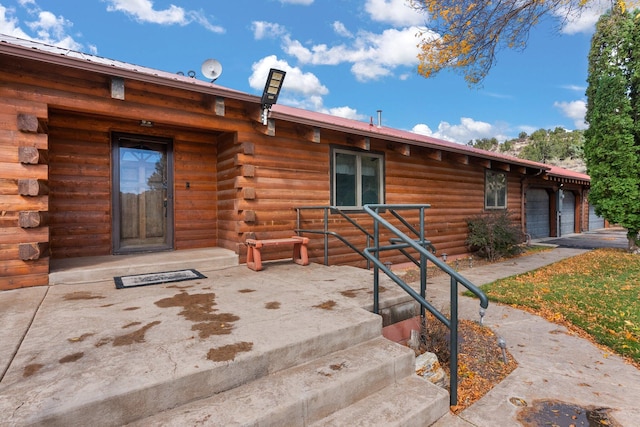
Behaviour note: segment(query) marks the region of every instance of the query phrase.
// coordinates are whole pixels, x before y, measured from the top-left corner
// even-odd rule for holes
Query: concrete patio
[[[622,426],[640,425],[636,396],[640,395],[640,372],[620,358],[568,333],[564,328],[522,311],[491,304],[484,322],[502,336],[521,366],[483,398],[455,417],[448,412],[448,393],[413,374],[413,352],[382,337],[382,317],[370,313],[372,272],[352,267],[300,266],[287,261],[267,263],[264,271],[254,272],[243,265],[227,266],[195,252],[175,257],[175,253],[155,254],[122,264],[111,258],[94,264],[95,275],[90,275],[90,264],[68,264],[53,274],[57,285],[0,292],[0,373],[0,426],[45,425],[264,425],[461,426],[517,426],[518,407],[509,402],[515,397],[529,403],[548,397],[586,406],[608,406],[614,419]],[[557,248],[547,252],[462,271],[467,278],[479,285],[504,277],[524,272],[585,252],[575,248]],[[147,264],[167,270],[196,267],[207,279],[116,290],[112,276],[138,264],[137,273]],[[384,281],[381,301],[386,319],[411,313],[413,307],[392,282]],[[430,299],[438,308],[448,300],[448,279],[435,277],[427,285]],[[477,320],[478,300],[460,299],[461,317]]]

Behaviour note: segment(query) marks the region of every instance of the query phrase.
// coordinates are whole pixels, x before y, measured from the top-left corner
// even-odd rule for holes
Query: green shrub
[[[505,210],[489,212],[469,218],[466,221],[469,229],[469,233],[466,242],[471,251],[477,251],[478,255],[491,261],[495,261],[504,256],[518,254],[521,250],[519,244],[524,241],[524,235],[518,225],[514,223],[509,212]]]

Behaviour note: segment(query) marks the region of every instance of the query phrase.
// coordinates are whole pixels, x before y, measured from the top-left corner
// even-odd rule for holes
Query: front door
[[[114,133],[112,143],[113,157],[113,254],[159,251],[172,249],[173,241],[172,214],[173,210],[172,153],[172,141],[168,139],[155,138],[129,134]]]

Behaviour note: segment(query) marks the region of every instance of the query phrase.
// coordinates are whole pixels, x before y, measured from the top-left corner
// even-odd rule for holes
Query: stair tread
[[[415,375],[410,375],[363,399],[312,424],[311,427],[355,427],[360,426],[364,427],[379,426],[389,427],[396,426],[407,427],[411,426],[420,427],[428,426],[434,423],[449,411],[449,395],[445,390]]]
[[[413,373],[414,359],[411,351],[382,337],[378,337],[347,349],[335,352],[311,361],[261,378],[222,393],[175,408],[138,421],[130,425],[139,426],[152,424],[173,425],[193,425],[204,422],[208,425],[284,425],[305,425],[330,414]]]

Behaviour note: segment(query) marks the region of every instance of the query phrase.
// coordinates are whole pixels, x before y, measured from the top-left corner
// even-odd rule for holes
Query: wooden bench
[[[248,247],[246,266],[255,271],[259,271],[263,269],[262,264],[261,249],[265,247],[274,246],[293,245],[293,253],[292,257],[294,262],[301,265],[309,265],[307,246],[309,238],[298,236],[292,236],[291,238],[273,239],[266,239],[262,240],[258,239],[246,239],[245,243]]]

